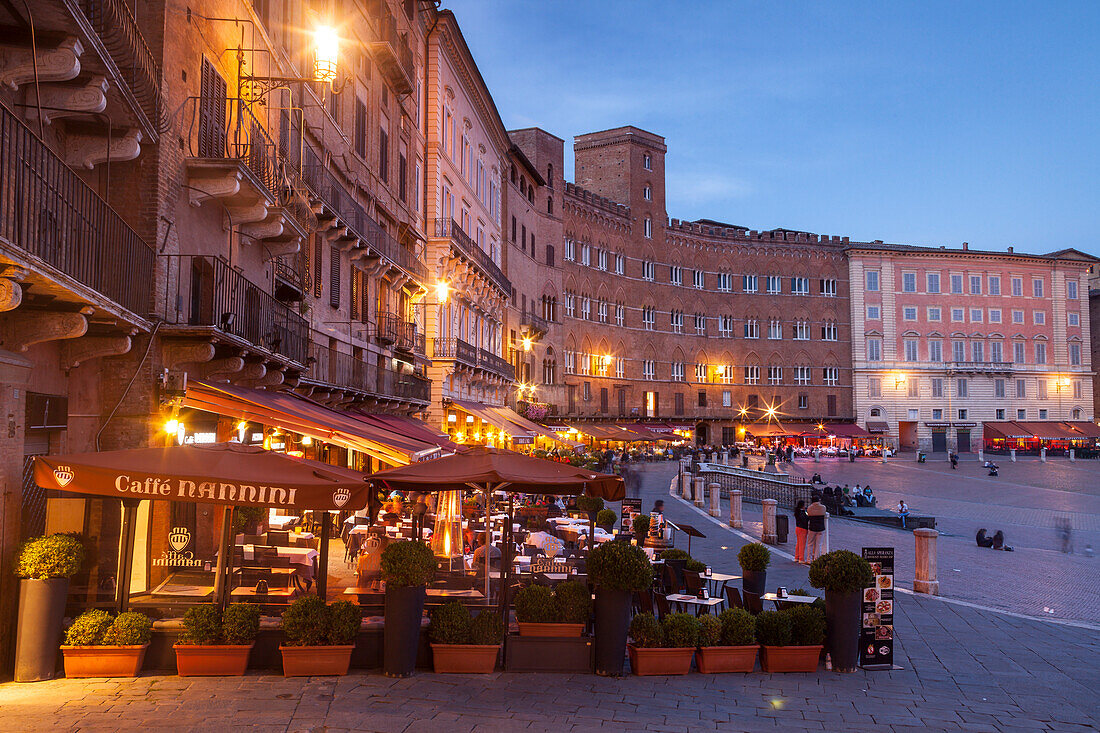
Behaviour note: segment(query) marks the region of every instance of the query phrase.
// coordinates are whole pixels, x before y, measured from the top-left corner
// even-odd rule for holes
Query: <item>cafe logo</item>
[[[338,508],[342,507],[351,498],[351,493],[349,489],[345,488],[338,488],[333,495],[333,503]]]
[[[60,466],[53,471],[56,482],[62,487],[66,487],[74,479],[75,475],[69,466]]]
[[[191,538],[191,533],[186,527],[175,527],[171,529],[168,537],[170,545],[175,552],[181,552],[190,544]]]

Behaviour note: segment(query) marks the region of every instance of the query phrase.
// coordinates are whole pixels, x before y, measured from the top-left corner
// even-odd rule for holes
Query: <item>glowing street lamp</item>
[[[336,80],[338,56],[339,54],[339,38],[334,28],[330,26],[318,26],[314,32],[314,80],[321,83],[331,83]]]
[[[450,291],[450,284],[445,280],[439,280],[435,286],[435,292],[437,301],[441,304],[446,303],[449,297]]]
[[[528,352],[531,350],[532,342],[531,338],[528,336],[524,336],[522,340],[522,344],[524,352]]]

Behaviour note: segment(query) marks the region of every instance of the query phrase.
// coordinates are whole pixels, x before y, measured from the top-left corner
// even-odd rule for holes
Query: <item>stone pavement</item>
[[[830,731],[865,730],[902,732],[933,731],[1091,731],[1100,726],[1096,689],[1100,689],[1100,632],[959,606],[923,596],[901,596],[896,605],[896,671],[770,675],[761,674],[609,679],[591,675],[495,674],[480,676],[419,674],[406,680],[392,680],[373,672],[339,678],[298,678],[251,674],[241,678],[189,678],[149,676],[131,680],[60,680],[26,685],[0,684],[0,729],[7,731],[109,731],[113,730],[216,731],[503,731]],[[641,494],[646,509],[655,498],[664,498],[670,517],[691,518],[709,537],[693,542],[693,554],[720,569],[737,570],[735,552],[746,540],[705,521],[690,507],[668,498],[667,490],[674,468],[662,464],[644,468]],[[777,555],[768,571],[769,585],[806,586],[806,569]]]

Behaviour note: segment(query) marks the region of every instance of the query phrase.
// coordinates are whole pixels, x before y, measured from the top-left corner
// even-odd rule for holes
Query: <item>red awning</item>
[[[871,433],[860,426],[852,423],[826,423],[824,431],[827,434],[843,438],[859,438],[870,437]]]
[[[800,435],[802,431],[799,429],[793,430],[784,426],[779,423],[766,423],[762,424],[752,424],[745,426],[745,432],[758,438],[795,436]]]
[[[455,443],[444,433],[438,432],[425,422],[409,417],[377,413],[358,413],[356,417],[374,423],[398,433],[403,434],[429,444],[434,444],[445,450],[452,452],[465,448]]]
[[[677,440],[679,438],[672,438],[667,435],[651,430],[644,424],[632,423],[626,424],[617,424],[619,427],[628,432],[640,436],[640,439],[647,441]]]
[[[626,431],[613,424],[605,423],[572,423],[569,425],[580,433],[601,441],[610,441],[625,442],[640,441],[644,438]]]
[[[889,431],[889,426],[887,422],[881,421],[867,421],[867,430],[871,433],[885,433]]]
[[[1075,431],[1081,433],[1081,437],[1088,439],[1100,438],[1100,426],[1095,423],[1086,421],[1075,421],[1063,423]]]
[[[1032,439],[1032,434],[1016,423],[1011,421],[1004,421],[1000,422],[984,422],[983,425],[984,436],[986,440],[999,439]]]
[[[1070,440],[1081,439],[1080,434],[1074,432],[1066,425],[1058,422],[1048,421],[1015,421],[1026,432],[1030,433],[1029,438],[1043,440]]]

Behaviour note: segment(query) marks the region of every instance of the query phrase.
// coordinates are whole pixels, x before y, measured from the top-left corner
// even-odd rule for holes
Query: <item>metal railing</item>
[[[478,366],[478,349],[461,339],[455,338],[434,338],[432,358],[441,359],[454,359],[472,366]]]
[[[386,312],[378,312],[372,333],[376,338],[399,349],[413,351],[420,345],[419,353],[423,353],[423,334],[418,335],[416,323],[406,320],[398,314]]]
[[[302,252],[294,254],[280,256],[273,259],[273,269],[274,275],[288,283],[304,293],[310,291],[312,284],[312,277]]]
[[[235,160],[241,162],[265,189],[273,201],[280,205],[286,197],[287,188],[283,174],[277,145],[258,118],[251,111],[243,99],[211,97],[190,97],[186,102],[188,123],[187,140],[189,157],[216,160]]]
[[[168,325],[211,327],[303,364],[306,360],[309,340],[309,322],[299,314],[279,301],[222,260],[212,256],[192,255],[162,255],[166,265],[164,297],[160,315]]]
[[[112,208],[6,107],[0,105],[0,236],[16,247],[39,259],[136,314],[147,315],[151,304],[149,294],[155,276],[156,252],[129,227]]]
[[[337,179],[335,175],[322,164],[320,156],[310,145],[303,147],[301,175],[306,185],[338,215],[342,223],[350,228],[358,238],[365,242],[373,249],[410,274],[421,283],[427,282],[428,268],[417,256],[415,252],[403,246],[380,226],[348,191],[346,186]]]
[[[997,372],[997,373],[1014,371],[1014,362],[988,362],[966,361],[945,362],[945,368],[949,370],[960,371],[983,372]]]
[[[766,499],[775,499],[780,507],[793,509],[799,500],[804,500],[808,506],[813,489],[812,485],[802,480],[794,480],[767,474],[762,472],[724,466],[713,470],[701,470],[698,475],[704,477],[704,484],[719,483],[722,498],[728,498],[730,491],[736,489],[741,491],[743,500],[758,503]]]
[[[431,398],[431,381],[421,376],[409,372],[397,370],[358,358],[352,354],[338,351],[312,341],[309,346],[309,355],[312,361],[306,376],[310,379],[339,387],[381,396],[428,402]]]
[[[526,312],[522,314],[520,321],[521,326],[527,326],[534,330],[538,331],[544,334],[549,332],[549,322],[544,318],[532,312]]]
[[[515,366],[505,359],[490,352],[484,349],[478,349],[478,365],[488,370],[496,373],[509,379],[514,379],[515,375]]]
[[[435,222],[435,236],[439,238],[447,238],[457,247],[460,252],[473,261],[476,266],[499,288],[506,294],[510,296],[511,292],[511,283],[491,257],[452,219],[438,218]]]
[[[151,126],[158,130],[164,129],[163,109],[160,98],[161,72],[154,56],[148,47],[131,12],[123,0],[78,0],[79,8],[100,39]]]
[[[405,91],[411,89],[415,79],[413,56],[406,39],[402,38],[397,29],[396,18],[383,6],[382,14],[379,20],[379,35],[376,43],[385,45],[392,55],[392,59],[396,68],[405,78],[396,80]]]

